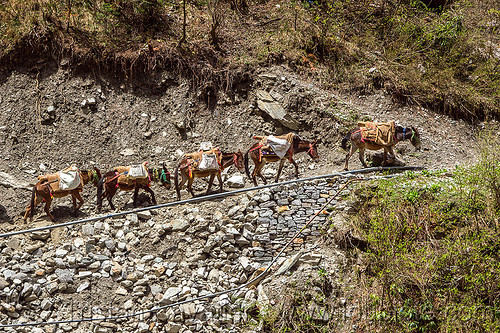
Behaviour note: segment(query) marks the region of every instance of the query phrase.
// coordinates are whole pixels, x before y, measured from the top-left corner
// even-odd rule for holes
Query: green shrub
[[[355,231],[369,242],[369,252],[362,256],[366,267],[365,274],[355,275],[358,285],[366,287],[344,291],[356,299],[370,299],[361,308],[368,312],[372,321],[362,322],[365,329],[376,327],[396,331],[426,332],[465,331],[490,331],[500,329],[500,263],[498,259],[500,251],[498,221],[500,216],[498,191],[500,183],[499,137],[496,127],[482,132],[480,143],[482,148],[478,162],[474,166],[457,168],[453,177],[444,176],[443,172],[425,172],[420,176],[413,174],[403,178],[378,181],[377,186],[365,185],[359,196],[364,202],[353,225]]]

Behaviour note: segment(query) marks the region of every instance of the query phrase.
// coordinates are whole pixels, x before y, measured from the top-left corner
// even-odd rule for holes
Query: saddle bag
[[[270,148],[271,148],[274,153],[279,157],[282,158],[285,156],[291,145],[291,143],[285,139],[278,138],[272,135],[267,137],[266,143],[265,145]]]
[[[127,177],[130,179],[139,179],[148,178],[148,173],[146,169],[143,164],[138,164],[140,165],[131,165]]]
[[[203,153],[202,156],[201,161],[198,166],[198,170],[202,171],[211,170],[217,170],[219,169],[219,165],[217,159],[217,155],[215,154],[209,154]]]
[[[58,172],[59,176],[59,189],[62,190],[72,190],[77,188],[81,186],[82,184],[81,178],[77,168],[75,164],[71,166]]]
[[[371,122],[358,122],[358,126],[360,127],[361,131],[362,139],[373,142],[377,144],[385,146],[394,144],[395,124],[394,122],[383,123]]]

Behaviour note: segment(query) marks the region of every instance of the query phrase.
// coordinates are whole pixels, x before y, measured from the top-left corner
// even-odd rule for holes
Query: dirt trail
[[[105,78],[73,77],[65,70],[52,64],[39,76],[14,70],[0,82],[0,171],[16,177],[19,182],[34,183],[37,175],[54,172],[74,163],[85,169],[95,165],[105,171],[116,165],[129,165],[147,161],[153,166],[160,166],[163,161],[172,172],[183,153],[197,150],[201,141],[209,141],[226,150],[247,150],[253,143],[251,135],[281,133],[285,130],[256,111],[256,90],[265,89],[301,124],[298,134],[310,139],[322,138],[322,142],[319,146],[320,159],[316,164],[304,154],[296,156],[302,176],[307,176],[342,171],[345,153],[340,147],[340,141],[349,128],[347,124],[353,124],[359,119],[369,119],[381,121],[395,120],[405,126],[416,126],[421,133],[423,150],[417,153],[409,143],[399,143],[395,150],[408,165],[421,165],[430,169],[450,169],[456,165],[470,163],[476,157],[473,126],[418,107],[400,107],[382,92],[367,96],[336,95],[300,77],[285,67],[262,68],[256,72],[249,87],[227,95],[221,93],[215,110],[209,111],[189,90],[187,82],[180,78],[161,94],[117,84]],[[21,216],[31,195],[26,189],[2,188],[0,195],[1,230],[16,228],[11,223],[22,223]],[[90,186],[82,192],[86,201],[80,216],[91,216],[95,210],[95,189]],[[55,216],[69,221],[70,198],[55,200]],[[174,189],[167,192],[154,186],[159,204],[175,198]],[[131,199],[131,192],[117,195],[117,207],[122,207]],[[350,159],[350,170],[362,167],[356,155]],[[292,176],[293,167],[287,164],[282,180]],[[196,184],[195,191],[205,190],[206,182],[200,179]],[[141,193],[140,200],[146,205],[148,197]],[[268,165],[265,169],[276,169],[277,165]],[[268,170],[267,174],[272,177],[273,172]]]

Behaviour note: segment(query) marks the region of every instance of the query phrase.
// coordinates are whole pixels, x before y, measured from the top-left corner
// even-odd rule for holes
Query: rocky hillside
[[[39,206],[33,220],[22,220],[37,176],[58,171],[71,164],[108,171],[115,166],[148,162],[152,166],[166,165],[172,174],[184,154],[198,150],[201,142],[210,141],[225,151],[247,151],[254,142],[253,135],[280,134],[292,131],[309,140],[319,139],[317,162],[302,154],[295,155],[301,177],[341,172],[346,152],[339,147],[343,136],[361,120],[392,121],[418,128],[423,150],[415,151],[409,142],[400,142],[395,148],[402,165],[422,166],[448,180],[450,170],[475,164],[483,152],[477,137],[498,111],[498,77],[495,65],[498,60],[498,9],[488,1],[454,1],[436,11],[413,1],[391,2],[383,1],[295,3],[242,1],[187,3],[187,37],[183,41],[183,7],[169,1],[135,2],[66,1],[24,6],[13,0],[0,5],[0,65],[0,233],[53,224]],[[78,225],[0,239],[0,325],[19,323],[126,315],[241,286],[262,271],[292,235],[351,177],[342,177],[269,189],[190,205],[153,210]],[[124,319],[31,327],[11,328],[11,332],[133,332],[270,331],[294,327],[295,331],[381,330],[388,311],[369,297],[387,295],[383,281],[373,280],[369,260],[384,260],[366,255],[368,233],[351,218],[363,204],[367,212],[371,205],[351,197],[365,192],[348,187],[292,245],[264,279],[237,292]],[[81,192],[85,202],[77,218],[96,217],[96,190],[90,184]],[[73,221],[70,198],[55,199],[52,210],[59,223]],[[225,171],[225,190],[252,185],[245,175],[232,168]],[[119,192],[114,199],[118,211],[132,209],[131,192]],[[377,180],[385,176],[403,185],[416,174],[399,175],[369,174],[373,191]],[[152,186],[159,204],[176,200],[175,191]],[[266,165],[264,174],[270,182],[276,177],[277,165]],[[197,195],[206,191],[207,180],[195,180],[194,188]],[[409,203],[417,202],[428,186],[407,195]],[[371,304],[377,307],[377,320],[369,319],[364,311]],[[139,193],[140,208],[152,204],[148,194]],[[281,179],[293,179],[293,167],[287,163]],[[380,156],[367,151],[367,158],[373,166],[380,163]],[[362,168],[356,154],[350,159],[350,170]],[[419,328],[433,320],[418,318]],[[112,212],[105,202],[104,213]],[[190,197],[184,188],[182,198]]]
[[[182,80],[171,82],[163,94],[145,95],[124,85],[114,85],[112,80],[97,80],[84,76],[71,76],[65,69],[52,64],[54,69],[41,76],[14,70],[2,86],[2,143],[5,148],[1,153],[2,190],[1,201],[3,216],[0,228],[4,232],[51,224],[40,207],[34,221],[23,222],[22,215],[30,197],[29,186],[39,174],[58,171],[72,162],[86,169],[94,165],[104,171],[115,165],[135,164],[144,161],[157,166],[164,162],[172,172],[183,153],[197,150],[200,142],[209,140],[226,150],[246,150],[253,142],[251,134],[281,133],[287,130],[278,119],[274,119],[267,113],[282,107],[298,126],[294,131],[307,138],[323,140],[319,148],[320,159],[316,162],[296,154],[302,177],[342,171],[345,153],[339,146],[341,138],[357,119],[395,120],[403,124],[416,126],[422,135],[423,151],[415,153],[409,143],[399,143],[397,151],[407,165],[421,165],[432,169],[451,168],[458,163],[474,161],[474,131],[470,125],[441,116],[421,108],[402,107],[382,92],[372,95],[348,96],[325,90],[282,66],[260,69],[251,75],[251,84],[232,98],[228,97],[212,112],[202,108],[186,92],[189,86]],[[66,228],[2,239],[2,324],[27,321],[47,321],[81,317],[117,315],[140,311],[237,286],[246,282],[264,267],[283,244],[337,188],[339,181],[331,181],[276,189],[178,208],[158,210]],[[279,299],[280,284],[289,281],[273,275],[255,289],[244,289],[238,293],[125,320],[62,325],[63,330],[110,332],[115,331],[202,331],[264,329],[258,318],[265,304],[274,305]],[[330,273],[340,269],[345,254],[332,246],[333,239],[324,237],[333,215],[322,216],[281,259],[298,260],[300,269],[294,276],[294,282],[311,275],[321,289],[325,281],[317,273],[318,267]],[[55,199],[53,210],[58,222],[70,221],[70,199]],[[95,216],[95,189],[88,187],[82,192],[86,201],[79,218]],[[353,312],[343,304],[317,305],[318,314],[328,308],[328,316],[341,316]],[[131,194],[122,192],[114,198],[119,210],[131,209]],[[175,192],[153,186],[159,203],[175,200]],[[336,212],[350,209],[341,199],[330,207]],[[276,166],[268,165],[264,173],[270,180],[275,177]],[[206,181],[196,180],[195,191],[200,192],[206,189]],[[148,194],[140,194],[141,207],[150,204]],[[355,155],[351,161],[351,169],[359,168],[360,164]],[[282,178],[286,179],[293,175],[293,168],[288,167]],[[328,296],[330,292],[324,290],[316,295]],[[244,184],[234,186],[251,186],[246,178]],[[231,169],[227,176],[240,173]],[[343,320],[341,325],[353,325]]]
[[[249,75],[248,87],[236,91],[234,96],[228,96],[218,103],[216,109],[212,111],[206,109],[190,96],[188,83],[181,78],[169,82],[162,94],[114,83],[112,79],[101,78],[97,80],[87,76],[71,76],[69,71],[53,63],[40,75],[13,71],[0,87],[2,99],[0,142],[5,146],[1,153],[0,171],[14,178],[22,186],[36,181],[36,175],[58,171],[74,162],[85,170],[95,165],[104,172],[117,165],[128,165],[148,161],[153,167],[164,163],[173,172],[183,153],[198,150],[200,142],[209,141],[227,151],[246,151],[254,142],[252,135],[282,133],[292,130],[267,114],[276,108],[285,111],[297,126],[293,130],[308,139],[322,139],[319,148],[320,158],[316,164],[305,155],[296,155],[303,176],[329,173],[342,170],[345,153],[340,147],[340,140],[359,118],[383,121],[394,120],[406,126],[416,126],[422,135],[423,151],[415,153],[409,143],[405,142],[396,147],[407,164],[419,165],[435,169],[451,167],[474,159],[474,129],[465,122],[453,120],[418,107],[403,107],[382,92],[372,95],[343,95],[323,89],[311,82],[304,80],[285,66],[263,68]],[[29,192],[12,188],[6,179],[2,203],[5,221],[18,224],[21,214],[29,199]],[[94,209],[94,192],[89,188],[84,194],[87,200],[86,208]],[[173,193],[158,191],[160,202],[173,198]],[[351,159],[351,168],[360,168],[360,163],[354,155]],[[272,178],[277,166],[268,166],[267,174]],[[283,180],[293,169],[288,163]],[[59,216],[66,218],[67,210]]]
[[[181,206],[170,209],[146,211],[120,218],[110,218],[73,227],[38,232],[4,241],[1,246],[3,267],[0,271],[2,307],[2,324],[14,322],[52,321],[105,316],[117,316],[143,311],[237,287],[259,275],[269,262],[310,217],[318,209],[335,193],[346,179],[332,179],[265,190],[198,205]],[[235,292],[124,320],[89,323],[68,323],[61,326],[63,331],[94,332],[158,332],[239,330],[257,329],[259,324],[258,312],[274,301],[280,285],[274,280],[282,280],[279,275]],[[328,227],[329,216],[350,208],[339,198],[309,226],[279,260],[277,268],[283,263],[280,274],[289,274],[288,269],[300,267],[294,279],[314,272],[320,264],[333,272],[344,259],[342,254],[321,246],[322,234]],[[295,260],[284,262],[288,256]]]

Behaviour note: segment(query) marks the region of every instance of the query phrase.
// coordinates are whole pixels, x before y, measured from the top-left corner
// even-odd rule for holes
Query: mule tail
[[[180,200],[181,198],[179,184],[178,178],[179,170],[179,165],[178,165],[175,170],[174,177],[174,183],[177,195],[177,199]]]
[[[104,175],[103,177],[101,177],[98,183],[97,190],[97,210],[99,213],[102,207],[104,185],[106,178]]]
[[[251,179],[251,176],[249,170],[249,150],[245,153],[244,158],[244,165],[246,174],[249,179]]]
[[[352,129],[351,132],[350,130],[342,140],[341,145],[341,146],[344,150],[348,150],[348,144],[350,140],[350,137],[353,131]]]

